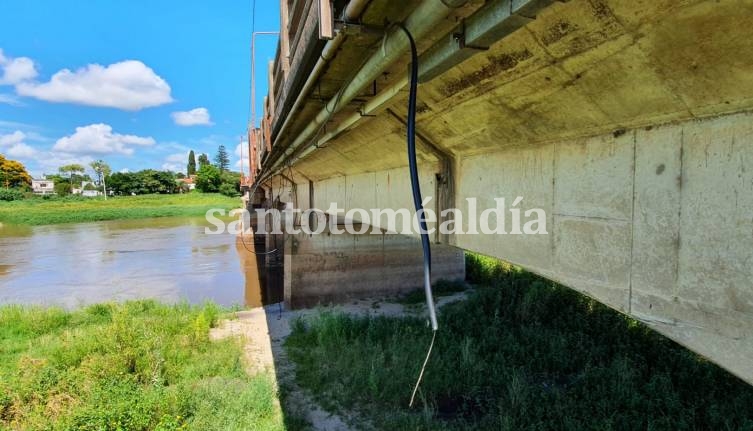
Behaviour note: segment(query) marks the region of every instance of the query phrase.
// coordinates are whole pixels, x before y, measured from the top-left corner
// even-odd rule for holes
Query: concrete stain
[[[488,64],[481,68],[481,69],[447,84],[443,90],[444,95],[448,97],[452,96],[466,89],[476,86],[482,81],[491,78],[500,73],[514,68],[521,62],[533,57],[533,53],[527,49],[522,50],[490,57]]]
[[[600,20],[611,19],[613,15],[609,7],[600,0],[591,0],[591,6],[593,10],[595,17]]]
[[[542,38],[542,42],[546,47],[562,39],[569,34],[574,32],[579,28],[573,24],[566,21],[558,21],[553,25],[549,27],[545,33]]]

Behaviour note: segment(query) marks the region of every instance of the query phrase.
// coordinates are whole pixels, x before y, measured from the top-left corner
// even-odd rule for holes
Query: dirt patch
[[[346,304],[305,310],[285,310],[278,304],[237,312],[232,319],[222,321],[218,327],[211,330],[210,338],[216,340],[231,337],[240,337],[244,342],[244,354],[247,373],[252,374],[264,371],[270,373],[274,378],[282,397],[282,408],[285,415],[300,418],[309,423],[312,430],[347,431],[353,429],[352,424],[358,424],[362,428],[368,428],[368,424],[355,412],[334,413],[326,411],[316,402],[311,394],[301,388],[295,381],[295,368],[282,345],[291,332],[291,323],[300,317],[312,316],[324,311],[343,312],[348,314],[381,316],[422,315],[426,312],[421,304],[407,307],[403,304],[381,298],[368,298]],[[467,415],[468,405],[448,400],[446,407],[448,417],[457,417]],[[461,292],[437,299],[437,308],[464,299],[467,292]]]

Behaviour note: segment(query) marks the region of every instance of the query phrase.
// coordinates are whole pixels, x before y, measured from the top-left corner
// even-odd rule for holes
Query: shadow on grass
[[[411,411],[406,407],[431,336],[423,318],[358,317],[329,313],[295,321],[286,345],[288,356],[297,366],[296,382],[313,393],[324,408],[358,410],[380,430],[435,430],[498,429],[505,430],[708,429],[753,430],[753,388],[711,363],[627,317],[572,290],[490,258],[468,254],[468,280],[478,286],[465,301],[448,305],[440,312],[440,330],[420,393],[420,407]]]

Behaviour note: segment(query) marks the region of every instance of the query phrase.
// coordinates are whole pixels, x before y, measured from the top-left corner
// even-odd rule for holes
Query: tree
[[[111,170],[108,164],[102,160],[97,160],[89,164],[96,173],[98,177],[98,183],[103,186],[104,195],[106,201],[107,197],[107,189],[106,182],[105,178],[111,174]]]
[[[59,196],[63,196],[71,194],[72,190],[71,184],[68,182],[62,182],[58,183],[55,183],[54,187],[55,193]]]
[[[97,180],[100,184],[104,181],[106,176],[109,176],[111,172],[111,168],[107,163],[102,160],[97,160],[90,163],[90,166],[94,171],[97,175]]]
[[[228,183],[222,183],[219,188],[219,192],[224,195],[230,197],[238,197],[241,195],[238,191],[232,184]]]
[[[114,193],[119,195],[144,194],[159,194],[174,193],[178,188],[174,174],[170,172],[148,169],[137,172],[120,172],[112,174],[109,179],[110,190]]]
[[[6,159],[3,155],[0,155],[0,184],[6,188],[15,187],[20,187],[26,185],[31,185],[31,177],[26,170],[25,166],[18,161]]]
[[[202,154],[198,156],[199,169],[200,169],[205,166],[210,164],[207,154]]]
[[[217,192],[222,183],[221,173],[218,168],[209,164],[205,164],[198,170],[196,181],[196,188],[203,192]]]
[[[114,193],[120,195],[129,195],[133,193],[140,193],[140,188],[135,173],[125,172],[116,172],[111,175],[109,179],[110,190]]]
[[[240,188],[241,176],[239,172],[232,172],[228,171],[221,174],[221,179],[223,184],[228,184],[232,186],[237,192],[240,192]]]
[[[69,182],[73,187],[73,180],[75,174],[84,174],[85,170],[84,166],[80,164],[70,164],[59,167],[59,172],[63,175],[69,175]]]
[[[196,173],[196,163],[195,154],[193,150],[191,150],[188,155],[187,174],[188,176],[195,175]]]
[[[219,168],[220,172],[224,172],[228,170],[230,163],[230,159],[226,149],[224,145],[219,145],[217,153],[214,160],[217,167]]]

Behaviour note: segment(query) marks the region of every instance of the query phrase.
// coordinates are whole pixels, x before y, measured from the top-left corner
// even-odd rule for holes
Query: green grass
[[[464,291],[468,288],[465,283],[457,281],[440,280],[432,286],[433,296],[435,300],[441,297],[450,296]],[[406,305],[422,305],[426,302],[426,297],[424,289],[415,289],[399,297],[396,302]]]
[[[0,430],[283,430],[284,426],[273,383],[268,375],[247,376],[241,362],[242,348],[238,339],[213,342],[208,339],[209,328],[217,321],[219,310],[217,306],[161,305],[148,300],[121,304],[96,305],[71,313],[58,308],[0,307]]]
[[[40,225],[88,222],[108,220],[149,218],[158,217],[203,216],[208,209],[217,208],[228,210],[240,207],[240,200],[218,194],[189,193],[187,194],[130,196],[103,198],[89,198],[75,197],[51,199],[34,198],[20,201],[0,202],[0,223],[15,225]]]
[[[353,317],[341,314],[326,314],[296,322],[285,347],[297,367],[297,381],[328,408],[357,410],[379,429],[409,430],[753,430],[753,388],[728,373],[633,320],[571,290],[492,259],[470,255],[468,270],[471,281],[484,283],[469,293],[469,300],[445,306],[440,313],[440,329],[420,393],[418,407],[408,410],[408,401],[431,337],[424,318]]]

